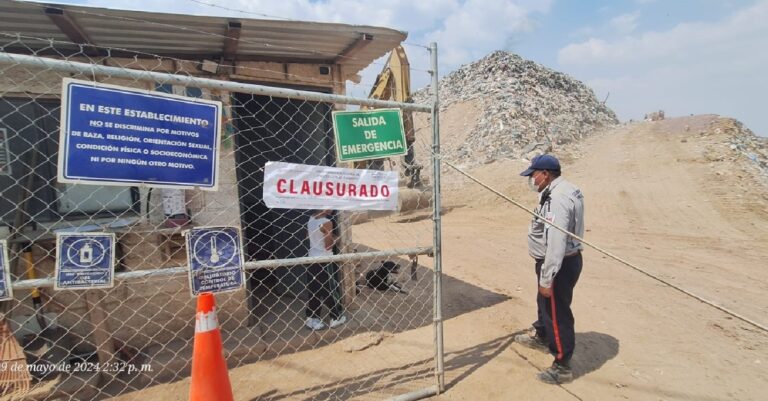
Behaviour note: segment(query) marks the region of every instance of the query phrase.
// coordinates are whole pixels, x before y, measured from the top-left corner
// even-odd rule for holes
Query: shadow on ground
[[[435,360],[429,358],[395,367],[380,370],[331,383],[307,387],[284,393],[273,390],[264,393],[252,398],[251,401],[306,400],[322,401],[353,398],[372,393],[388,393],[398,386],[417,381],[427,382],[434,378]],[[444,366],[447,376],[455,378],[446,384],[447,389],[465,378],[497,356],[512,343],[515,334],[511,334],[458,351],[445,354]]]
[[[608,361],[617,356],[619,351],[619,340],[607,334],[595,332],[587,332],[583,333],[578,333],[576,338],[577,344],[572,361],[572,366],[575,379],[576,378],[583,376],[600,368]]]
[[[358,285],[354,299],[345,312],[351,321],[339,328],[314,332],[304,327],[306,299],[291,292],[278,293],[268,292],[262,294],[254,310],[258,319],[246,318],[234,329],[222,329],[225,354],[230,369],[274,359],[278,357],[335,343],[359,334],[375,332],[397,333],[433,325],[433,292],[434,276],[432,268],[426,265],[433,259],[422,256],[416,264],[405,258],[389,258],[403,267],[391,278],[402,286],[403,292],[375,290],[364,285]],[[265,393],[256,398],[266,400],[295,397],[306,393],[306,399],[345,399],[351,397],[347,392],[341,398],[338,391],[346,391],[354,394],[374,391],[379,388],[385,394],[403,392],[416,385],[419,380],[434,377],[434,359],[425,360],[352,378],[339,382],[286,394]],[[190,375],[193,338],[175,340],[170,343],[155,346],[155,353],[144,353],[144,360],[152,365],[151,373],[129,377],[117,377],[108,384],[99,387],[96,395],[87,398],[101,399],[142,390],[158,384],[178,382]],[[506,301],[510,298],[443,274],[443,291],[445,302],[443,319],[448,319]],[[501,344],[511,340],[505,338],[447,355],[446,369],[472,369],[477,363],[485,363]],[[354,277],[364,277],[366,271],[383,261],[374,261],[356,268]],[[362,245],[356,245],[358,252],[377,251]],[[274,371],[276,380],[281,377],[277,363]]]
[[[595,332],[576,333],[576,348],[571,361],[574,377],[576,379],[599,369],[608,361],[617,356],[619,351],[619,340],[607,334]],[[515,351],[521,358],[525,360],[534,367],[538,369],[542,368],[532,363],[529,359],[519,352]],[[527,329],[519,332],[520,333],[527,331]]]

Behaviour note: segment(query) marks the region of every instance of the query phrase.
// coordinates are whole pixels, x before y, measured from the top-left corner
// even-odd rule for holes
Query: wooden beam
[[[373,41],[374,37],[372,34],[362,33],[353,43],[344,50],[335,58],[334,62],[337,64],[341,64],[348,63],[353,61],[355,55]]]
[[[230,21],[227,26],[226,35],[224,42],[224,49],[223,54],[225,59],[234,59],[237,53],[242,24],[236,21]]]
[[[80,26],[61,9],[50,7],[44,8],[44,12],[54,23],[60,30],[63,33],[68,37],[70,41],[79,44],[94,44]]]

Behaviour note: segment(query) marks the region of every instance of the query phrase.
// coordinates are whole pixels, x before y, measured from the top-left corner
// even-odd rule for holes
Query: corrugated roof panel
[[[3,15],[6,20],[12,21],[16,20],[17,21],[23,20],[32,22],[36,21],[38,23],[45,19],[48,19],[44,15],[35,13],[28,10],[22,10],[5,6],[0,5],[0,11]]]
[[[56,38],[67,39],[66,35],[61,32],[56,26],[50,26],[43,29],[38,25],[22,21],[7,23],[0,27],[0,31],[9,34],[15,35],[18,33],[33,31],[40,34],[35,37],[50,38]]]
[[[294,48],[278,47],[265,45],[261,46],[248,44],[249,45],[242,45],[239,49],[238,53],[244,55],[257,55],[264,52],[269,52],[276,53],[282,52],[295,54],[299,53],[313,56],[316,59],[327,59],[325,60],[334,59],[339,54],[339,50],[335,48],[325,47],[320,46],[314,47],[298,47]]]
[[[225,31],[226,23],[220,24],[201,24],[188,26],[176,24],[158,24],[118,19],[112,19],[96,17],[85,17],[79,16],[74,19],[82,26],[84,30],[90,30],[96,28],[105,28],[112,27],[123,30],[129,30],[135,32],[145,32],[149,31],[156,32],[166,32],[170,33],[174,32],[195,34],[195,33],[211,35],[222,35]]]
[[[145,45],[148,43],[154,44],[159,43],[173,44],[172,43],[189,45],[191,41],[196,45],[202,48],[209,47],[213,47],[220,48],[224,39],[207,37],[194,38],[186,37],[187,40],[182,42],[177,38],[159,34],[152,32],[143,33],[142,35],[129,35],[123,31],[113,31],[108,34],[99,33],[100,45],[113,44],[116,42],[129,42],[135,45]]]
[[[252,58],[304,60],[311,62],[333,60],[359,38],[364,33],[373,35],[374,40],[351,58],[340,58],[341,62],[348,66],[346,72],[355,73],[388,52],[403,41],[407,35],[402,32],[386,28],[329,23],[198,16],[95,8],[67,5],[22,3],[0,0],[0,31],[35,37],[53,38],[65,42],[70,41],[44,13],[45,6],[63,9],[80,27],[96,45],[161,55],[179,55],[184,54],[205,56],[222,53],[228,21],[236,21],[242,24],[236,57],[241,56]],[[25,45],[32,48],[47,47],[47,43],[39,42]],[[9,43],[8,37],[0,35],[0,43]]]
[[[247,37],[259,37],[282,38],[294,40],[301,40],[317,38],[321,38],[332,41],[343,40],[347,40],[351,38],[359,37],[363,33],[335,32],[317,32],[312,35],[308,35],[306,32],[286,29],[278,30],[242,29],[241,34]]]
[[[182,54],[180,53],[189,54],[211,54],[211,52],[204,51],[194,44],[186,45],[172,44],[174,45],[164,45],[158,44],[149,49],[147,49],[143,52],[151,54],[160,54],[164,53],[171,54]],[[129,47],[124,43],[115,43],[114,48],[121,49],[128,49]]]
[[[0,35],[0,42],[6,43],[11,42],[21,42],[26,46],[33,48],[46,47],[51,46],[50,41],[52,40],[56,42],[56,46],[60,46],[64,47],[71,46],[76,46],[66,36],[52,32],[37,32],[33,38],[22,34],[18,40],[16,36],[16,32],[3,32]]]

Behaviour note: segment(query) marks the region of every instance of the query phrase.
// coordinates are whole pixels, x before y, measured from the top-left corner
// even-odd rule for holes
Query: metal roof
[[[96,46],[85,48],[92,52],[103,52],[105,48],[113,49],[111,55],[141,53],[186,59],[221,58],[240,60],[333,64],[344,64],[346,74],[355,74],[402,42],[408,35],[404,32],[380,27],[327,23],[201,16],[108,9],[67,5],[30,3],[0,0],[0,48],[7,52],[47,54],[77,54],[80,50],[79,44]],[[17,40],[16,35],[23,37],[49,39],[68,43],[56,44],[54,51],[45,41],[27,39]]]

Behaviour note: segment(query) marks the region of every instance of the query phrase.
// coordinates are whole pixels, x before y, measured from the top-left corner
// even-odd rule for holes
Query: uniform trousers
[[[560,269],[553,279],[552,290],[552,295],[548,298],[543,297],[540,293],[537,293],[537,308],[538,320],[532,324],[536,331],[536,335],[547,343],[550,351],[555,357],[555,362],[568,367],[575,348],[575,331],[574,327],[575,321],[571,308],[574,288],[579,278],[582,268],[582,260],[581,251],[576,254],[564,258]],[[542,258],[537,260],[535,266],[537,278],[537,288],[543,262]]]

